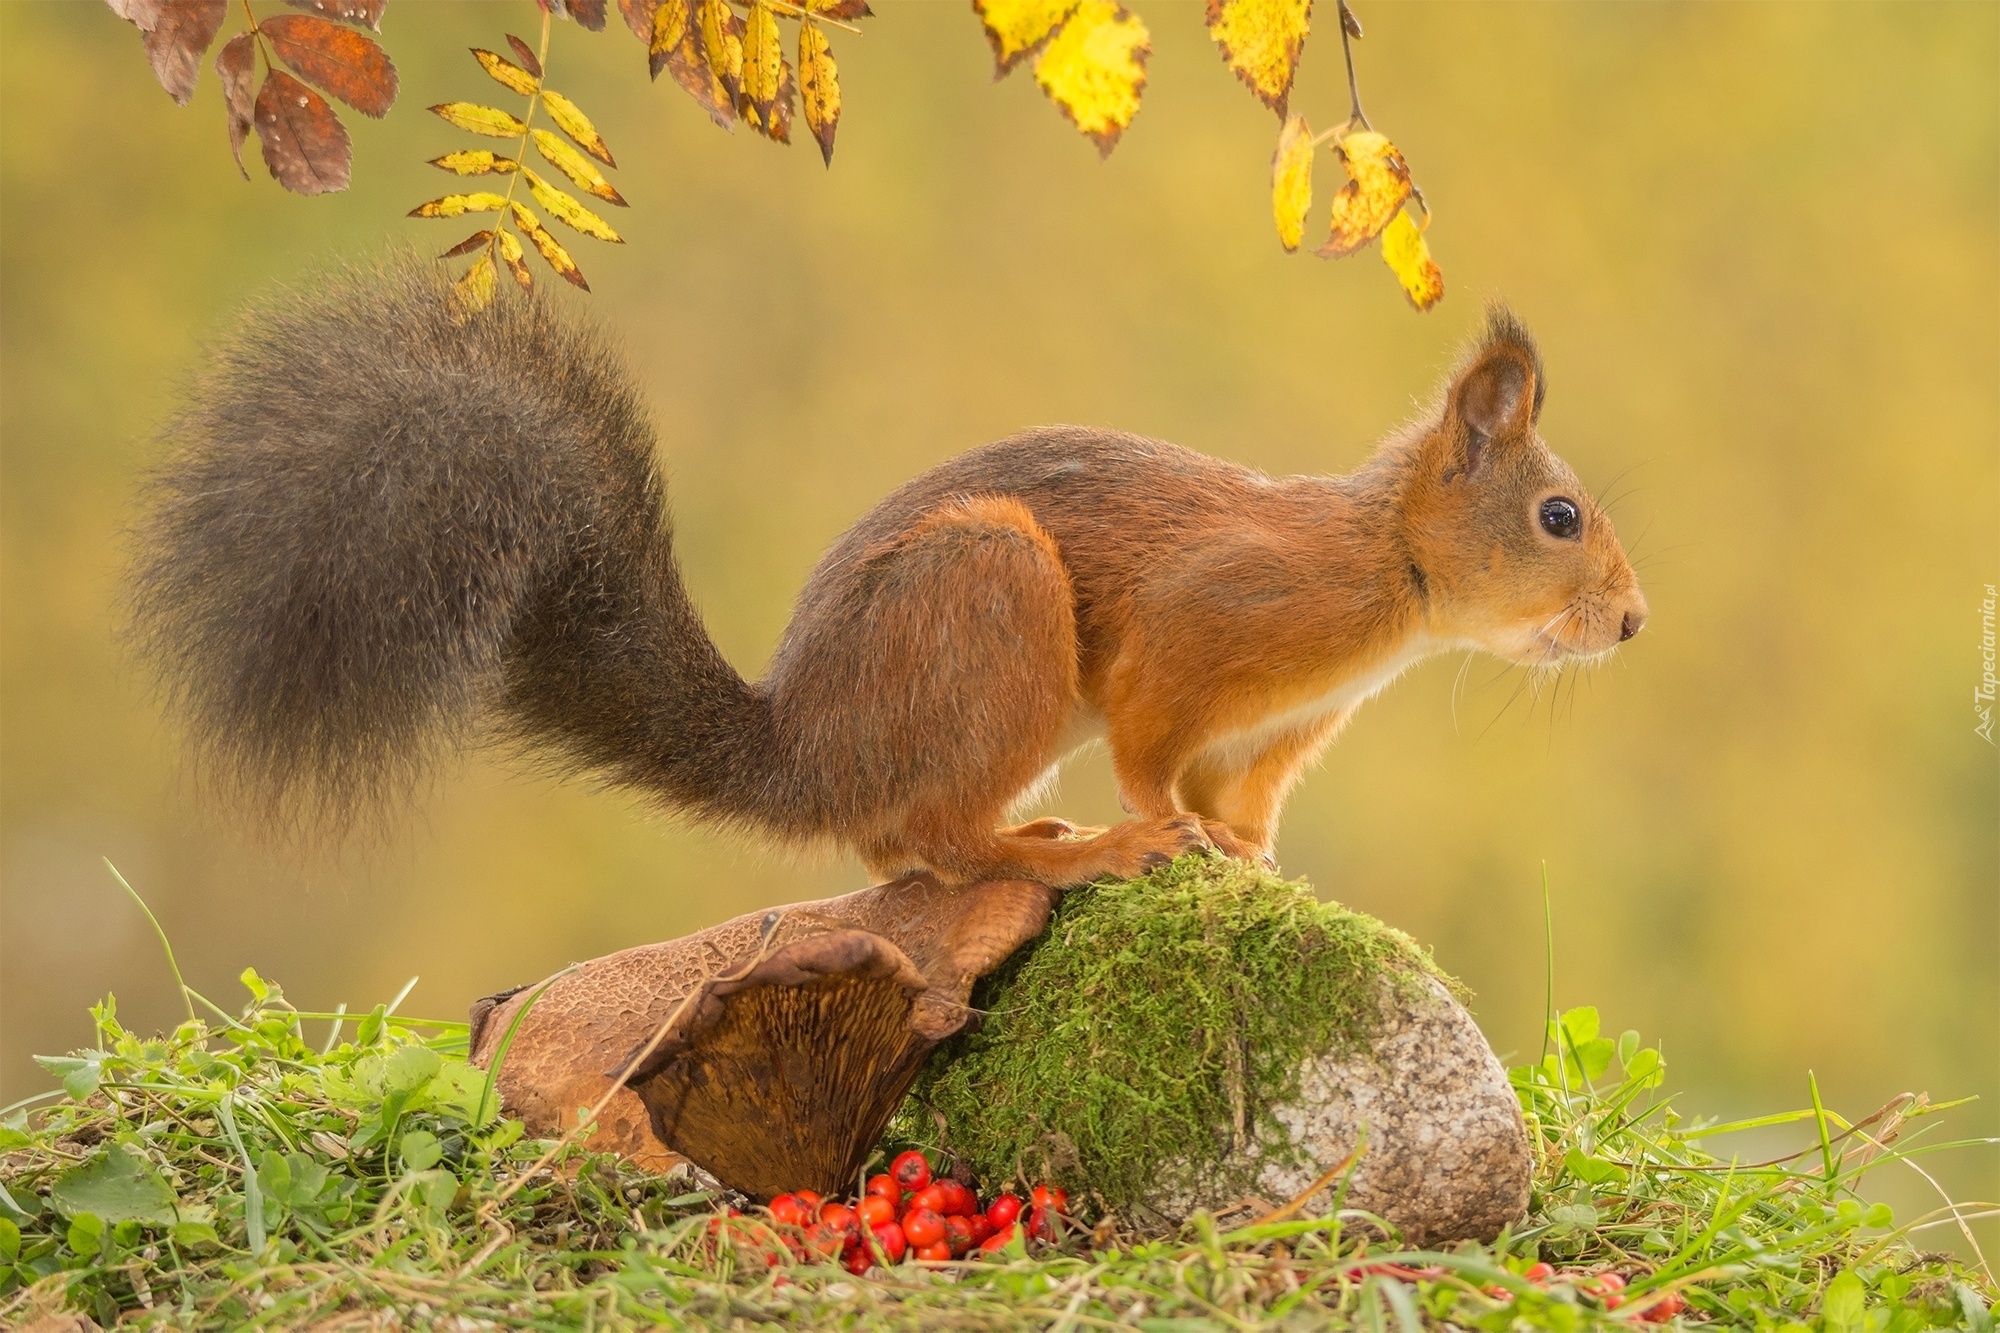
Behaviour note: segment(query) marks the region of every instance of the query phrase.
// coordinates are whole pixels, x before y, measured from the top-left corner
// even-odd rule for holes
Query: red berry
[[[953,1255],[962,1254],[975,1243],[974,1223],[962,1215],[946,1215],[943,1220],[945,1231],[945,1240]]]
[[[1022,1210],[1022,1200],[1017,1196],[1007,1192],[997,1197],[988,1207],[985,1215],[996,1231],[1002,1229],[1016,1221]]]
[[[966,1219],[971,1233],[971,1245],[980,1246],[999,1229],[986,1214],[980,1213]]]
[[[946,1235],[944,1218],[931,1208],[917,1207],[908,1212],[903,1219],[902,1228],[908,1240],[914,1246],[923,1247],[940,1243]]]
[[[910,1190],[921,1190],[932,1182],[931,1167],[926,1157],[918,1150],[909,1150],[897,1156],[891,1165],[890,1173],[899,1184]]]
[[[835,1231],[844,1235],[854,1235],[858,1218],[854,1209],[840,1202],[832,1202],[823,1204],[820,1210],[821,1222]]]
[[[905,1210],[923,1209],[943,1215],[950,1200],[950,1192],[940,1184],[934,1183],[911,1194]]]
[[[1595,1276],[1601,1290],[1615,1292],[1624,1290],[1627,1280],[1620,1274],[1614,1271],[1604,1271]]]
[[[866,1183],[865,1196],[878,1196],[888,1198],[891,1202],[900,1206],[904,1191],[891,1175],[880,1173],[869,1178]]]
[[[794,1191],[794,1196],[798,1199],[810,1219],[816,1216],[823,1202],[823,1198],[819,1193],[809,1190]]]
[[[954,1179],[947,1178],[935,1184],[943,1187],[946,1192],[946,1206],[938,1211],[947,1216],[968,1216],[977,1210],[977,1205],[970,1189]]]
[[[1019,1232],[1018,1226],[1011,1223],[998,1229],[978,1247],[984,1253],[995,1253],[1005,1248]]]
[[[908,1247],[908,1241],[902,1227],[893,1220],[873,1227],[872,1232],[877,1250],[892,1264],[902,1261]]]
[[[1553,1266],[1545,1262],[1537,1262],[1522,1272],[1521,1276],[1527,1281],[1538,1285],[1546,1283],[1554,1274]]]
[[[1049,1210],[1045,1206],[1037,1205],[1029,1209],[1025,1223],[1025,1230],[1030,1239],[1053,1241],[1058,1238],[1057,1225]]]
[[[810,1225],[805,1234],[805,1246],[814,1254],[823,1258],[831,1258],[841,1253],[848,1239],[847,1232],[823,1221]]]
[[[1646,1309],[1640,1317],[1647,1322],[1664,1323],[1672,1319],[1686,1307],[1686,1301],[1679,1291],[1669,1291],[1654,1304]]]
[[[1052,1209],[1056,1213],[1068,1213],[1068,1197],[1065,1190],[1045,1184],[1037,1184],[1031,1192],[1031,1201],[1035,1206]]]
[[[775,1196],[768,1205],[770,1214],[774,1222],[787,1226],[802,1226],[808,1221],[806,1208],[796,1195],[788,1193]]]
[[[941,1241],[916,1247],[913,1251],[913,1257],[919,1260],[936,1262],[947,1261],[953,1257],[951,1251],[945,1242]]]
[[[857,1246],[845,1253],[843,1260],[844,1267],[852,1274],[859,1276],[864,1275],[873,1265],[873,1259],[866,1247]]]
[[[894,1203],[879,1195],[869,1195],[860,1201],[855,1211],[858,1219],[863,1226],[871,1228],[895,1221],[897,1209]]]

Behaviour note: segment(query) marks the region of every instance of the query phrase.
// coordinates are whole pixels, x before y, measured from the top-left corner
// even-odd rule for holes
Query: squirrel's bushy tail
[[[564,768],[595,771],[702,815],[749,819],[773,755],[769,701],[725,663],[707,635],[676,570],[652,431],[628,373],[595,331],[539,299],[503,299],[469,319],[456,308],[439,265],[409,257],[337,274],[262,304],[218,347],[168,436],[169,456],[154,480],[131,585],[135,634],[187,720],[207,769],[272,813],[336,832],[369,807],[402,796],[439,753],[492,729],[533,743]]]

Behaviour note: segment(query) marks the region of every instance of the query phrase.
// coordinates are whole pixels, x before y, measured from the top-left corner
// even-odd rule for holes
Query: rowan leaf
[[[539,79],[525,70],[495,53],[481,48],[472,48],[472,53],[485,72],[509,91],[530,97],[539,91]]]
[[[519,202],[512,203],[512,213],[518,226],[553,270],[572,284],[587,292],[590,288],[579,268],[567,251],[541,223],[534,213]]]
[[[250,179],[242,157],[243,144],[253,125],[255,61],[255,35],[247,30],[229,40],[219,52],[214,64],[223,89],[228,133],[233,156],[245,179]]]
[[[1080,0],[974,0],[974,9],[979,15],[996,60],[996,77],[1007,72],[1022,59],[1039,48],[1077,7]]]
[[[730,128],[736,118],[735,101],[707,60],[698,23],[689,21],[679,43],[668,52],[665,66],[675,80],[710,116],[719,127]],[[675,0],[662,0],[663,10]]]
[[[1400,211],[1382,232],[1382,257],[1400,281],[1411,304],[1420,311],[1428,310],[1442,298],[1444,287],[1441,271],[1431,256],[1422,233],[1406,211]]]
[[[1305,224],[1312,205],[1312,164],[1315,148],[1309,126],[1303,117],[1293,116],[1284,122],[1273,157],[1273,208],[1277,231],[1284,249],[1289,252],[1297,250],[1303,238]]]
[[[481,229],[442,254],[440,258],[447,259],[462,256],[491,242],[495,234],[491,229]]]
[[[318,16],[301,14],[269,17],[258,27],[275,53],[307,81],[367,115],[380,118],[395,101],[399,84],[397,71],[384,49],[368,35]]]
[[[133,24],[143,33],[151,31],[158,23],[162,10],[163,0],[106,0],[108,7],[121,18]]]
[[[583,150],[607,165],[616,167],[616,163],[607,145],[592,123],[570,98],[543,88],[541,95],[543,104],[555,121]]]
[[[803,7],[812,14],[832,19],[845,20],[873,17],[873,12],[864,0],[804,0]]]
[[[1343,161],[1348,178],[1333,199],[1329,240],[1316,252],[1322,257],[1337,257],[1352,253],[1372,241],[1397,214],[1412,188],[1410,172],[1401,154],[1385,136],[1371,130],[1356,131],[1339,140],[1335,150]]]
[[[534,198],[558,220],[589,236],[612,243],[622,243],[622,237],[603,219],[561,190],[551,185],[531,169],[523,167],[522,174]]]
[[[689,0],[659,0],[652,11],[650,31],[645,35],[649,45],[649,67],[652,77],[657,78],[662,68],[666,67],[673,52],[682,45],[688,35],[690,26],[690,13]]]
[[[524,250],[519,240],[511,233],[503,230],[496,235],[500,256],[519,286],[525,291],[533,288],[532,276],[524,263]]]
[[[454,126],[474,133],[492,137],[518,138],[524,134],[527,127],[520,119],[505,111],[469,102],[451,102],[432,106],[430,110]]]
[[[424,218],[453,218],[469,213],[505,211],[509,202],[501,195],[488,192],[473,193],[448,195],[425,203],[411,210],[409,216]]]
[[[350,179],[351,147],[347,132],[329,104],[312,89],[283,71],[274,69],[268,73],[256,99],[253,113],[267,169],[286,188],[306,196],[346,189]]]
[[[775,14],[767,0],[752,0],[744,28],[739,89],[745,120],[762,132],[768,132],[785,73],[782,37]]]
[[[821,148],[824,162],[830,166],[841,108],[841,96],[836,65],[825,33],[810,17],[800,22],[798,66],[802,106],[807,125]]]
[[[619,0],[620,11],[631,31],[643,42],[650,42],[659,0]]]
[[[1308,31],[1312,0],[1207,0],[1206,19],[1209,31],[1227,64],[1253,93],[1282,118],[1287,114],[1288,100]]]
[[[318,13],[329,18],[379,31],[386,0],[285,0],[293,7]]]
[[[506,40],[518,59],[523,69],[532,77],[538,80],[542,77],[543,69],[541,62],[534,49],[520,37],[510,33],[506,35]]]
[[[455,295],[466,312],[476,312],[491,304],[497,292],[497,272],[490,250],[481,256],[455,284]]]
[[[549,0],[549,7],[558,15],[572,18],[587,31],[601,31],[605,25],[606,13],[605,0]]]
[[[455,151],[430,160],[430,164],[462,176],[513,172],[519,164],[513,159],[499,155],[489,149]]]
[[[739,99],[741,91],[743,21],[735,16],[726,0],[699,0],[697,22],[701,36],[703,55],[726,91],[732,104]]]
[[[214,41],[227,15],[227,0],[160,0],[149,27],[141,27],[145,31],[144,46],[158,81],[178,104],[185,105],[191,99],[197,82],[201,60]]]
[[[1101,155],[1107,156],[1138,110],[1146,79],[1145,64],[1152,48],[1144,22],[1113,0],[1083,0],[1036,60],[1035,76],[1046,93],[1082,132],[1096,141]]]
[[[530,132],[534,145],[547,162],[556,167],[587,193],[622,207],[628,204],[590,160],[557,135],[549,131],[537,128]]]

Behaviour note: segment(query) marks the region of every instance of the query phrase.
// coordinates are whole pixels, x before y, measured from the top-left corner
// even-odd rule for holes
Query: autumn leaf
[[[258,26],[274,53],[308,81],[370,117],[381,117],[391,107],[398,92],[398,76],[392,61],[380,45],[365,34],[316,16],[301,14],[269,17]]]
[[[607,165],[617,166],[608,146],[589,119],[569,98],[544,88],[541,95],[543,103],[558,126],[571,136],[583,150]]]
[[[466,312],[476,312],[490,305],[496,295],[497,273],[491,251],[481,256],[455,284],[455,294]]]
[[[215,68],[223,88],[229,140],[235,161],[246,180],[250,178],[242,159],[243,144],[253,125],[255,59],[255,34],[246,31],[232,38],[217,55]]]
[[[808,18],[800,20],[798,64],[802,106],[807,125],[821,148],[824,162],[830,166],[841,106],[841,97],[837,71],[827,38],[819,25]]]
[[[1303,117],[1293,116],[1282,127],[1272,164],[1274,216],[1279,237],[1286,252],[1295,251],[1303,239],[1305,223],[1312,205],[1312,161],[1315,149],[1310,129]]]
[[[270,70],[256,100],[253,113],[267,169],[286,188],[306,196],[346,189],[350,179],[351,151],[349,137],[329,104],[311,89],[282,70]]]
[[[218,34],[227,14],[227,0],[159,0],[150,28],[145,30],[144,46],[158,81],[179,105],[186,105],[193,95],[198,78],[200,62]]]
[[[743,21],[735,16],[726,0],[699,0],[698,23],[704,57],[734,103],[739,97],[741,88]]]
[[[1137,16],[1110,0],[1082,0],[1036,61],[1034,75],[1046,93],[1083,133],[1097,141],[1101,155],[1108,155],[1138,110],[1146,80],[1145,63],[1151,51],[1148,30]]]
[[[491,242],[495,233],[491,230],[484,229],[476,232],[442,254],[439,258],[446,259],[455,258],[471,252]]]
[[[1400,211],[1382,232],[1382,257],[1400,281],[1411,304],[1420,311],[1428,310],[1441,299],[1444,289],[1441,271],[1431,256],[1422,233],[1406,211]]]
[[[649,42],[654,25],[659,0],[619,0],[620,11],[631,31],[643,42]]]
[[[1333,198],[1330,238],[1316,253],[1322,257],[1337,257],[1355,252],[1377,236],[1396,214],[1412,191],[1409,168],[1398,150],[1386,137],[1369,129],[1349,134],[1338,142],[1337,151],[1345,164],[1348,180]]]
[[[480,149],[455,151],[431,160],[430,164],[459,175],[471,175],[512,172],[519,164],[513,159],[499,155],[489,150]]]
[[[534,213],[518,202],[512,203],[512,214],[518,226],[553,270],[580,289],[588,291],[589,286],[577,265],[567,251],[541,223]]]
[[[718,126],[729,128],[735,120],[735,100],[706,58],[698,25],[691,22],[685,24],[681,40],[667,53],[665,67],[676,81],[710,116]],[[663,0],[661,7],[663,11],[677,0]]]
[[[474,133],[493,137],[518,138],[524,134],[527,127],[520,119],[502,110],[466,102],[452,102],[433,106],[429,109],[454,126]]]
[[[683,44],[690,32],[690,0],[660,0],[652,11],[650,32],[640,35],[648,41],[649,53],[649,66],[652,77],[657,78],[662,68],[666,67],[672,53]]]
[[[151,31],[158,23],[162,7],[162,0],[107,0],[108,7],[121,18],[131,23],[143,33]]]
[[[744,118],[752,127],[774,139],[787,142],[793,89],[790,69],[784,57],[782,37],[775,14],[767,0],[753,0],[745,25],[740,86]],[[782,117],[779,109],[782,98]]]
[[[549,0],[549,6],[557,15],[571,17],[585,30],[594,32],[603,30],[606,18],[605,0]]]
[[[996,77],[1007,72],[1022,59],[1039,47],[1078,6],[1078,0],[974,0],[974,8],[980,17],[996,60]]]
[[[538,80],[542,77],[543,69],[541,62],[534,49],[518,36],[506,33],[506,40],[524,69],[532,77]]]
[[[622,237],[600,217],[570,196],[553,186],[529,168],[523,167],[522,174],[534,198],[558,220],[589,236],[612,243],[622,243]]]
[[[524,291],[532,289],[532,277],[523,261],[524,251],[518,238],[504,230],[497,233],[497,243],[501,258],[518,284]]]
[[[1211,35],[1230,68],[1255,95],[1282,118],[1286,115],[1288,100],[1308,30],[1312,0],[1207,0],[1206,20]]]
[[[449,218],[471,213],[504,211],[509,203],[503,196],[488,192],[476,193],[449,195],[425,203],[412,210],[408,216],[426,218]]]
[[[534,144],[544,159],[561,171],[586,192],[621,207],[628,204],[590,160],[564,140],[550,131],[537,128],[530,132]]]
[[[472,48],[472,53],[485,72],[497,82],[511,91],[524,96],[531,96],[539,90],[539,78],[493,52],[478,48]]]
[[[865,0],[805,0],[804,8],[814,15],[837,20],[851,20],[874,16]]]
[[[364,26],[379,32],[386,0],[285,0],[293,7],[314,12],[344,22]]]

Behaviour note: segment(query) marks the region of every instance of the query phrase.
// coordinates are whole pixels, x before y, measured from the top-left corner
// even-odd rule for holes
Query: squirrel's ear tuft
[[[1489,440],[1524,432],[1539,419],[1546,384],[1538,349],[1524,325],[1502,304],[1488,306],[1486,331],[1455,377],[1448,398],[1447,419],[1463,430],[1466,470],[1474,471]]]

